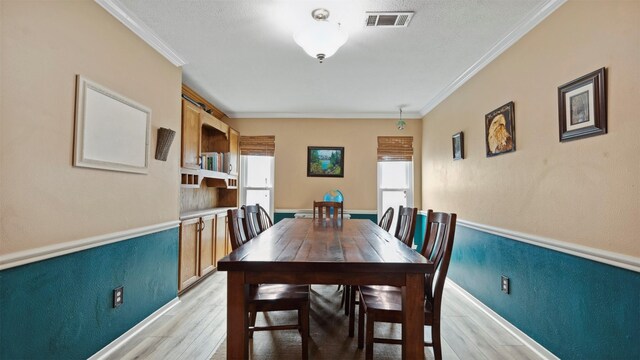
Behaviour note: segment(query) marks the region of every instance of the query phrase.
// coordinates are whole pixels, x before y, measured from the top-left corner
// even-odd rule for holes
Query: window
[[[273,194],[274,178],[275,136],[240,136],[241,169],[240,182],[240,202],[244,205],[260,204],[269,214],[273,219],[274,207],[274,198]]]
[[[389,207],[393,207],[395,212],[392,224],[390,230],[395,232],[398,211],[400,204],[404,207],[413,207],[413,161],[398,161],[382,162],[378,162],[378,219],[381,218],[385,210]]]
[[[395,231],[396,222],[397,222],[399,206],[408,207],[413,207],[413,137],[409,136],[380,136],[378,139],[378,147],[377,151],[378,161],[378,219],[380,219],[387,208],[394,207],[395,214],[390,228],[392,232]]]
[[[274,157],[268,156],[247,156],[243,155],[241,158],[241,164],[242,168],[241,175],[241,203],[244,205],[260,204],[269,214],[273,219],[273,195],[274,173]]]

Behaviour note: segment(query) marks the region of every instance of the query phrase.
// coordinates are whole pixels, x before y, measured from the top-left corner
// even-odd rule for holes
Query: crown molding
[[[162,40],[139,18],[121,3],[117,0],[94,0],[98,4],[138,36],[149,45],[157,51],[173,64],[178,67],[185,65],[186,61],[175,51]]]
[[[486,66],[515,43],[526,34],[567,1],[568,0],[550,0],[531,11],[531,15],[526,17],[520,22],[516,28],[495,44],[489,51],[473,64],[451,83],[443,89],[424,106],[420,111],[421,117],[423,117]]]
[[[313,113],[302,112],[298,113],[281,112],[225,112],[229,118],[240,119],[267,119],[280,118],[313,119],[375,119],[398,120],[399,112],[388,112],[380,113],[376,112],[366,113]],[[417,112],[403,112],[403,120],[409,120],[420,119],[424,116]]]

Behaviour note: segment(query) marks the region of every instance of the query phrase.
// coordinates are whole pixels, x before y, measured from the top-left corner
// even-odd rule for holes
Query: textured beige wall
[[[422,207],[457,212],[461,219],[639,257],[638,236],[640,229],[640,123],[636,106],[640,97],[640,1],[584,2],[570,2],[565,4],[427,115],[423,125],[423,195]],[[608,72],[608,134],[564,143],[558,141],[557,87],[601,67],[606,67]],[[517,151],[492,158],[485,157],[483,122],[485,114],[510,101],[515,101],[515,115]],[[451,161],[451,135],[460,130],[465,132],[465,161]]]
[[[372,119],[224,119],[243,135],[275,135],[276,146],[275,165],[275,209],[311,209],[313,200],[321,200],[321,196],[329,190],[338,189],[344,193],[346,210],[366,210],[375,211],[377,207],[377,157],[376,153],[378,136],[414,136],[414,205],[419,205],[421,196],[420,190],[421,162],[420,154],[422,129],[420,120],[407,120],[407,127],[402,131],[398,131],[395,126],[396,120]],[[307,146],[345,146],[345,178],[319,178],[306,176]]]
[[[2,116],[0,181],[1,211],[0,254],[7,253],[176,220],[179,212],[179,147],[175,140],[166,162],[154,160],[157,127],[169,127],[179,132],[181,69],[174,66],[136,36],[93,1],[8,1],[2,0],[2,68],[1,80]],[[151,127],[152,140],[149,174],[143,175],[72,167],[76,74],[80,74],[150,108],[152,112]]]

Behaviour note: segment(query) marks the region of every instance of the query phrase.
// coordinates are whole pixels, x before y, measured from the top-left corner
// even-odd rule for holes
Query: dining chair
[[[431,327],[432,342],[425,342],[425,346],[433,347],[435,359],[442,359],[441,330],[441,319],[442,297],[453,246],[456,223],[456,214],[429,211],[427,215],[426,233],[421,251],[422,255],[434,263],[434,274],[425,274],[425,291],[424,324]],[[402,339],[386,339],[374,337],[374,328],[375,322],[402,323],[404,316],[402,310],[402,288],[383,286],[360,286],[360,297],[358,327],[358,347],[362,349],[365,335],[366,337],[365,359],[369,360],[373,358],[373,343],[402,344]],[[366,319],[366,332],[365,328],[365,317]]]
[[[338,218],[338,212],[341,220],[343,220],[343,202],[332,202],[318,201],[314,201],[313,206],[313,219],[322,219],[326,217],[327,220],[332,220],[331,210],[333,210],[333,219],[335,222]],[[319,215],[316,218],[316,209]]]
[[[396,238],[406,244],[407,246],[412,247],[415,228],[416,224],[417,214],[417,208],[412,208],[400,206],[398,214],[398,220],[396,225],[395,236]]]
[[[242,209],[231,209],[227,211],[227,217],[229,232],[230,241],[233,250],[238,248],[248,241],[247,237],[245,233],[244,228],[245,211]]]
[[[259,223],[261,231],[264,231],[269,228],[273,226],[273,222],[267,211],[261,205],[257,204],[258,207],[259,205],[260,210]]]
[[[262,207],[258,204],[254,205],[245,205],[241,207],[245,212],[245,221],[244,219],[245,227],[244,227],[248,238],[251,239],[263,232],[267,227],[261,223],[263,222],[262,218],[261,209]]]
[[[385,212],[382,217],[378,225],[386,231],[390,231],[389,230],[393,221],[394,210],[393,207],[389,207]]]
[[[309,317],[310,306],[309,285],[271,284],[260,284],[258,285],[250,285],[247,302],[249,322],[249,338],[253,338],[253,331],[292,330],[297,330],[300,332],[302,341],[302,359],[308,359]],[[244,209],[232,209],[227,211],[230,242],[234,251],[244,245],[250,240],[244,233],[246,227],[240,226],[244,217]],[[297,310],[298,314],[298,320],[297,324],[274,325],[264,326],[255,326],[257,312],[284,311],[290,311]]]

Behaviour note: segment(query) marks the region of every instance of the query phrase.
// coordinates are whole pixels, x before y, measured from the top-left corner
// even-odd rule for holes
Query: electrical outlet
[[[503,275],[501,277],[501,291],[507,294],[509,294],[510,290],[510,282],[509,278]]]
[[[113,308],[115,308],[123,304],[123,295],[124,291],[123,286],[121,286],[113,290]]]

